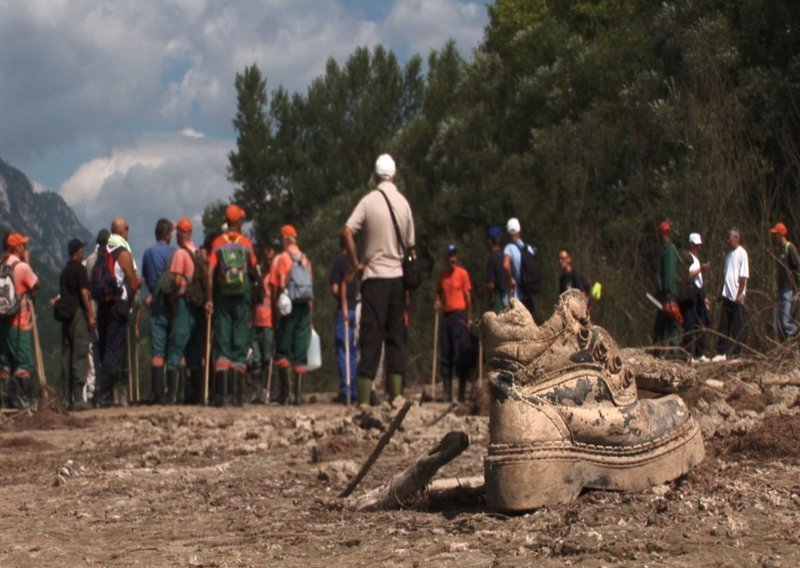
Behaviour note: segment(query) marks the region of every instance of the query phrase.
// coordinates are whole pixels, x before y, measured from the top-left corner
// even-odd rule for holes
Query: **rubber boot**
[[[302,384],[303,373],[294,373],[294,398],[293,403],[296,407],[303,403],[302,396],[303,391]]]
[[[30,408],[32,400],[31,393],[31,378],[16,377],[17,387],[17,408],[22,409],[26,409]]]
[[[107,408],[113,406],[113,388],[115,381],[115,377],[106,372],[101,370],[97,377],[97,382],[95,392],[95,406],[99,408]]]
[[[201,369],[197,368],[190,369],[187,369],[187,373],[185,393],[185,398],[186,404],[195,405],[202,404],[203,390],[203,379]]]
[[[442,377],[442,402],[450,403],[452,400],[452,377]]]
[[[73,382],[71,389],[70,410],[79,411],[86,410],[89,408],[89,404],[84,401],[83,397],[84,385],[79,383]]]
[[[277,400],[278,404],[286,405],[289,401],[289,369],[284,367],[278,367],[278,391],[279,391]]]
[[[463,404],[465,402],[466,386],[466,379],[458,377],[458,402]]]
[[[266,377],[260,371],[256,370],[249,374],[249,381],[252,393],[249,399],[249,403],[254,404],[264,404],[263,392],[264,384],[261,380]]]
[[[233,404],[238,407],[242,407],[244,405],[245,397],[245,374],[242,370],[237,370],[232,373],[234,387]]]
[[[358,405],[369,406],[371,402],[372,385],[373,381],[368,378],[357,377],[357,401]]]
[[[2,398],[2,408],[7,409],[13,409],[13,382],[11,377],[4,377],[0,386],[0,398]]]
[[[233,406],[235,398],[236,381],[235,378],[236,372],[229,369],[226,374],[225,387],[224,402],[224,406]]]
[[[164,366],[151,366],[151,390],[149,402],[151,405],[164,403]]]
[[[216,371],[214,374],[214,396],[211,397],[211,406],[225,406],[225,396],[227,377],[227,371]]]
[[[179,381],[178,369],[167,369],[167,388],[166,403],[172,405],[177,404]]]
[[[394,400],[397,396],[402,396],[403,390],[403,375],[398,373],[393,374],[389,375],[390,402]]]

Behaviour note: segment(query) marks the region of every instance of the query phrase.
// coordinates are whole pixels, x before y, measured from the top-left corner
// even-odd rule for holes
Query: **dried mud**
[[[0,566],[391,566],[718,566],[790,567],[800,565],[800,467],[797,400],[779,387],[762,388],[749,381],[732,382],[721,389],[698,385],[686,392],[706,436],[708,458],[682,479],[639,493],[586,492],[575,502],[511,518],[491,513],[482,501],[431,503],[421,498],[401,512],[351,513],[335,498],[372,449],[395,410],[387,406],[365,412],[320,402],[302,407],[250,406],[240,409],[172,407],[117,408],[66,415],[49,412],[4,422],[0,427],[0,505],[4,528],[0,533]],[[399,431],[355,494],[376,487],[431,448],[447,431],[460,430],[470,434],[471,448],[440,472],[440,477],[480,475],[488,436],[487,417],[471,415],[470,409],[451,409],[440,403],[413,407]]]

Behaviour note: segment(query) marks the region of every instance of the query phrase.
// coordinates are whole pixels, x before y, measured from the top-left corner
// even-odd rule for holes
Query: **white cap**
[[[506,228],[508,234],[511,235],[521,232],[521,226],[519,220],[516,218],[510,218],[507,223]]]
[[[394,177],[396,170],[396,166],[394,161],[390,155],[386,154],[382,154],[377,159],[375,165],[375,174],[382,179],[388,179]]]
[[[689,236],[689,240],[690,244],[697,245],[702,245],[702,241],[701,236],[697,233],[691,233]]]

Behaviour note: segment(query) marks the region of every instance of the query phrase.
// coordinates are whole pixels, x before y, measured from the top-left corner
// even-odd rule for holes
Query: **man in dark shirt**
[[[798,326],[794,318],[794,308],[798,274],[800,270],[800,261],[796,247],[787,240],[788,230],[784,223],[777,223],[770,231],[777,248],[776,285],[777,291],[776,314],[776,328],[779,339],[783,340],[798,334]]]
[[[88,273],[83,263],[85,242],[73,238],[68,245],[69,261],[60,274],[59,285],[60,297],[56,305],[56,310],[60,315],[62,322],[61,369],[62,382],[69,408],[73,410],[82,410],[89,407],[83,400],[83,389],[89,366],[89,356],[90,334],[94,332],[96,322],[88,286]],[[71,317],[64,317],[72,313]]]
[[[329,281],[331,292],[337,303],[335,326],[336,355],[340,380],[339,394],[335,400],[339,402],[346,402],[348,397],[347,352],[349,347],[349,395],[351,400],[358,400],[356,373],[358,357],[358,349],[355,339],[354,329],[355,329],[358,282],[353,276],[347,280],[350,263],[346,248],[343,248],[341,254],[335,261],[332,268]],[[345,290],[346,300],[346,307],[342,302],[342,290]],[[345,333],[345,323],[347,323],[347,333]]]
[[[490,253],[486,266],[485,289],[488,297],[489,309],[498,314],[503,308],[504,304],[503,299],[506,294],[506,287],[505,272],[503,266],[503,251],[500,245],[502,231],[499,226],[492,226],[487,231],[487,243]]]
[[[558,252],[558,259],[562,272],[559,279],[559,295],[570,289],[577,289],[586,293],[585,281],[580,273],[573,268],[570,250],[563,248]]]

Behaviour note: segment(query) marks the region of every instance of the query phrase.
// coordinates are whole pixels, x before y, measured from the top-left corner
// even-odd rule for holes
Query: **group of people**
[[[656,299],[661,303],[654,325],[653,340],[655,344],[664,346],[668,349],[681,345],[696,362],[721,361],[740,355],[741,351],[748,281],[751,277],[748,253],[742,245],[740,229],[733,227],[728,232],[729,251],[726,256],[722,272],[723,280],[719,296],[721,310],[716,351],[710,359],[706,352],[705,334],[709,324],[710,299],[706,292],[704,277],[710,269],[710,263],[701,261],[702,236],[696,232],[689,234],[687,251],[680,253],[672,240],[672,228],[669,221],[662,221],[656,229],[662,245],[658,267]],[[769,230],[776,248],[776,277],[775,330],[778,338],[784,340],[797,335],[799,329],[794,317],[795,299],[800,281],[800,257],[794,244],[788,241],[788,228],[780,221]]]

